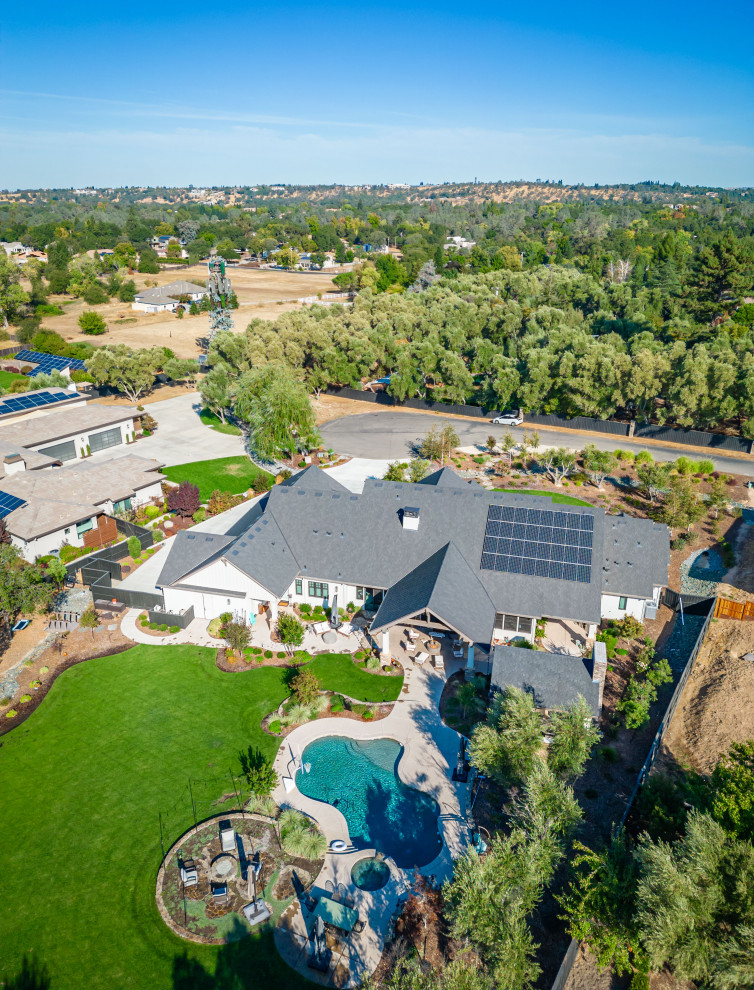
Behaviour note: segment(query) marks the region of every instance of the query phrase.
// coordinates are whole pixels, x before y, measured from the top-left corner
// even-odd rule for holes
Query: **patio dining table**
[[[316,917],[322,917],[323,921],[346,932],[351,932],[358,920],[358,912],[354,909],[335,901],[330,898],[322,896],[312,914],[312,920],[316,921]]]

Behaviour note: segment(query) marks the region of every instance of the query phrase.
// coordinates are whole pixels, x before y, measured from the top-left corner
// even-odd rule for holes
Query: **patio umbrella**
[[[337,630],[340,626],[342,624],[339,618],[338,609],[337,592],[333,596],[331,610],[330,625],[333,630]]]

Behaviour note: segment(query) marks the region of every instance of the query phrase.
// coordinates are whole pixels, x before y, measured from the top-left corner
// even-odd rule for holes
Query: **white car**
[[[523,422],[523,417],[517,412],[513,412],[509,413],[504,413],[490,421],[494,424],[512,426],[520,426]]]

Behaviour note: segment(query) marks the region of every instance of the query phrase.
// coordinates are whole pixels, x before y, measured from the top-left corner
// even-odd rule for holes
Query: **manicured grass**
[[[264,478],[272,480],[272,476],[255,465],[244,455],[181,464],[164,468],[163,473],[171,482],[178,483],[187,480],[199,486],[201,500],[207,500],[215,489],[233,494],[237,494],[255,486],[258,479]]]
[[[35,714],[0,740],[0,833],[3,837],[0,972],[10,975],[20,970],[22,955],[31,951],[33,960],[48,965],[53,990],[157,990],[200,990],[222,986],[246,990],[303,990],[309,985],[282,962],[267,931],[219,948],[195,945],[173,936],[158,914],[154,897],[156,875],[161,859],[161,830],[165,850],[193,823],[192,796],[198,820],[237,805],[229,770],[239,771],[239,753],[253,746],[272,759],[279,743],[261,730],[260,719],[287,697],[282,668],[259,668],[237,676],[220,672],[214,664],[215,651],[198,647],[149,645],[81,664],[61,675]]]
[[[496,488],[495,491],[509,492],[510,493],[547,497],[551,499],[553,503],[567,504],[583,506],[593,507],[591,503],[563,493],[555,492],[546,492],[535,490],[526,490],[516,489]]]
[[[403,684],[403,676],[386,676],[369,672],[357,667],[349,655],[335,654],[323,654],[314,658],[310,666],[319,679],[322,689],[339,692],[361,701],[377,702],[394,701],[398,698]]]
[[[242,431],[239,427],[231,423],[223,423],[218,416],[217,416],[208,409],[205,408],[200,411],[199,416],[202,423],[209,426],[217,432],[228,435],[241,435]]]
[[[0,386],[7,389],[16,380],[25,378],[25,376],[17,373],[9,372],[0,369]]]

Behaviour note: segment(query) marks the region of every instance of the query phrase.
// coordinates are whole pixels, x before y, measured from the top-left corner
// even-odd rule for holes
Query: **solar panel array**
[[[501,572],[587,583],[591,577],[594,519],[591,514],[497,505],[489,507],[480,568]]]
[[[41,373],[49,373],[55,370],[61,371],[66,368],[71,368],[75,370],[85,370],[85,364],[82,360],[61,357],[29,350],[21,350],[14,356],[13,360],[38,365],[33,370],[29,372],[29,376],[35,376]]]
[[[4,518],[16,509],[26,504],[24,500],[13,495],[0,491],[0,518]]]
[[[75,397],[72,393],[51,393],[45,390],[41,390],[37,392],[24,393],[12,396],[0,398],[0,415],[15,412],[21,412],[36,408],[48,406],[59,402],[68,401]]]

